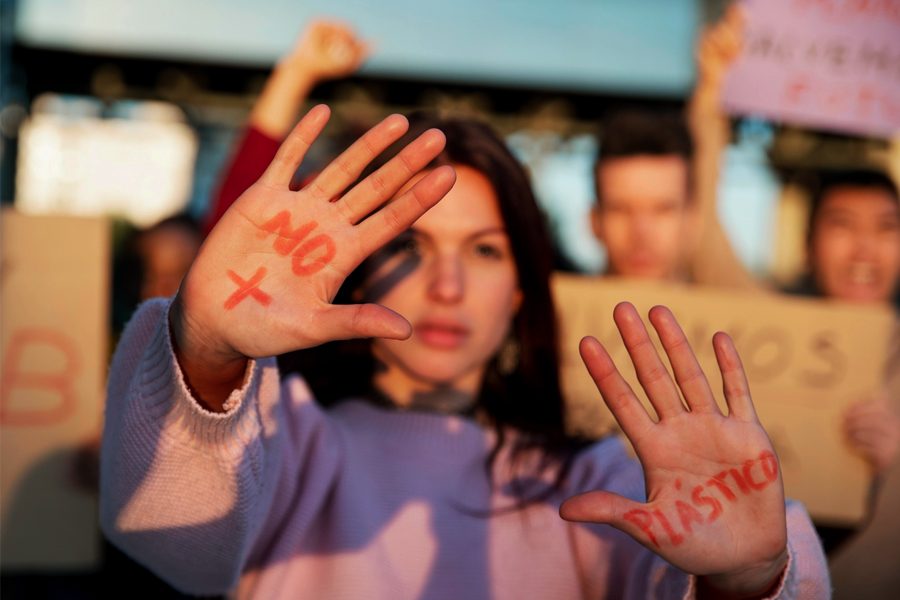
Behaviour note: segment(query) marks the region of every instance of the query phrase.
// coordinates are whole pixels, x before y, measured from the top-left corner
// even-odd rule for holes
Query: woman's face
[[[417,221],[410,231],[373,257],[376,265],[363,290],[366,300],[379,303],[403,315],[413,326],[412,336],[404,341],[376,339],[373,343],[374,356],[387,367],[376,376],[376,384],[397,402],[404,403],[416,392],[449,385],[461,392],[475,393],[479,388],[486,365],[503,342],[521,300],[516,267],[494,189],[486,177],[472,168],[456,165],[457,181],[446,197]]]
[[[810,243],[810,262],[812,271],[818,286],[826,296],[848,301],[868,303],[889,302],[900,278],[900,213],[896,199],[886,191],[876,188],[846,186],[834,188],[824,197],[813,227]]]

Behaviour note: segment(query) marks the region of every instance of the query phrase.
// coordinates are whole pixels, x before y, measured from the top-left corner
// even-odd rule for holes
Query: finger
[[[856,416],[860,418],[867,418],[885,419],[889,420],[897,418],[892,408],[883,400],[876,398],[877,399],[868,400],[855,403],[848,408],[845,413],[847,417]]]
[[[860,437],[865,436],[874,439],[892,439],[896,434],[896,428],[890,424],[877,423],[845,423],[844,431],[847,435]]]
[[[593,491],[570,498],[561,505],[559,513],[562,518],[569,521],[599,523],[608,524],[624,532],[649,548],[657,548],[670,541],[658,524],[654,522],[654,514],[648,505],[638,503],[613,493],[602,491]]]
[[[879,430],[867,429],[847,431],[847,438],[855,443],[873,445],[871,446],[890,447],[897,443],[895,437],[889,432]]]
[[[855,440],[849,440],[852,450],[874,466],[879,469],[892,462],[892,455],[885,451],[883,447],[879,445]]]
[[[595,383],[604,401],[616,419],[625,435],[637,446],[653,425],[653,421],[628,384],[622,377],[608,353],[601,343],[593,337],[586,337],[580,343],[579,350],[587,370]]]
[[[730,336],[722,332],[717,332],[713,337],[713,345],[718,365],[722,376],[724,396],[729,409],[729,415],[745,421],[758,421],[752,401],[748,384],[741,360]]]
[[[307,187],[314,195],[330,200],[341,194],[345,189],[357,180],[367,165],[377,156],[403,135],[408,130],[408,121],[404,116],[397,114],[389,116],[367,132],[327,166]]]
[[[847,413],[844,417],[844,429],[876,429],[882,431],[892,431],[897,430],[898,422],[894,420],[890,414],[878,413],[862,413],[857,412],[853,413]]]
[[[383,166],[367,177],[337,202],[343,206],[351,223],[356,223],[392,197],[415,175],[430,163],[444,148],[446,141],[444,134],[436,129],[426,131]]]
[[[673,370],[678,385],[691,411],[721,414],[704,372],[701,368],[683,331],[672,313],[666,306],[654,306],[649,313],[649,318],[655,329],[661,341]]]
[[[270,186],[287,188],[310,147],[324,128],[330,118],[330,109],[324,105],[318,105],[313,108],[301,119],[281,145],[274,158],[259,180]]]
[[[361,251],[367,256],[393,239],[412,225],[416,220],[449,192],[455,182],[456,176],[454,169],[449,166],[442,166],[430,172],[410,189],[358,224]]]
[[[320,314],[318,321],[322,329],[324,339],[332,340],[362,338],[369,338],[406,339],[412,334],[412,328],[408,321],[396,312],[376,304],[359,304],[357,305],[333,305]]]
[[[660,358],[642,321],[634,306],[626,302],[622,302],[615,307],[613,314],[618,329],[633,363],[638,378],[660,420],[676,416],[685,412],[679,393]]]
[[[732,3],[726,11],[724,18],[725,21],[729,23],[731,27],[736,27],[741,28],[745,26],[746,22],[746,12],[740,4],[736,3]]]

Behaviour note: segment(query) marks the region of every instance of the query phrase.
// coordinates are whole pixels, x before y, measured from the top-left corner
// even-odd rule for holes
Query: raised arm
[[[442,150],[445,136],[435,129],[426,132],[368,178],[348,190],[371,160],[407,131],[406,119],[395,114],[376,126],[326,168],[310,185],[295,193],[288,188],[291,176],[328,119],[329,110],[322,105],[310,111],[290,134],[265,174],[238,199],[206,240],[173,302],[158,300],[143,305],[126,329],[111,366],[101,460],[101,527],[111,541],[178,588],[193,594],[216,594],[232,589],[251,560],[268,551],[286,513],[300,513],[295,529],[302,533],[328,501],[330,487],[341,464],[342,441],[298,378],[281,385],[272,355],[333,340],[362,336],[407,337],[411,328],[404,318],[376,304],[336,306],[330,303],[342,281],[366,256],[405,229],[448,191],[456,178],[451,167],[432,170],[402,195],[397,192]]]
[[[586,337],[581,346],[582,357],[604,400],[633,445],[644,470],[646,503],[604,491],[589,492],[569,499],[561,508],[561,516],[570,520],[612,524],[682,571],[699,576],[698,593],[709,597],[762,598],[780,588],[789,556],[786,510],[779,462],[766,433],[757,419],[740,359],[729,336],[719,333],[714,338],[714,348],[722,375],[728,415],[721,413],[705,377],[680,327],[669,310],[659,306],[650,311],[650,319],[658,334],[675,375],[674,383],[656,352],[637,311],[629,304],[620,304],[613,314],[640,381],[659,419],[654,422],[620,374],[604,347],[595,339]],[[828,581],[822,554],[806,519],[806,528],[794,530],[802,556],[793,556],[792,590],[814,590],[827,595]]]
[[[692,278],[700,284],[743,289],[762,289],[762,286],[742,264],[718,218],[718,193],[721,162],[730,139],[730,123],[721,106],[722,89],[727,71],[741,51],[744,25],[743,13],[738,5],[732,5],[721,21],[702,33],[696,50],[697,82],[687,109],[688,122],[695,148],[693,171],[694,187],[693,198],[697,212],[697,239],[689,264]]]
[[[388,202],[412,176],[425,167],[444,147],[444,135],[435,129],[425,132],[388,163],[349,191],[368,163],[407,131],[407,119],[395,114],[374,127],[297,193],[289,189],[290,179],[329,117],[328,107],[319,106],[310,111],[295,128],[261,178],[238,199],[207,238],[175,298],[170,315],[176,351],[188,384],[207,409],[219,413],[228,394],[241,383],[247,358],[276,355],[333,340],[360,337],[406,338],[411,330],[404,318],[378,305],[335,306],[330,303],[344,279],[368,255],[407,228],[449,190],[456,178],[451,167],[436,168],[404,194]]]
[[[325,81],[349,76],[356,72],[369,54],[369,46],[359,38],[347,24],[334,21],[318,20],[310,23],[297,40],[294,46],[275,66],[250,114],[249,124],[271,138],[282,139],[290,132],[304,103],[315,86]]]
[[[280,144],[296,122],[298,114],[315,86],[325,81],[352,75],[368,56],[369,48],[348,25],[335,21],[316,20],[309,24],[298,38],[294,46],[276,65],[266,82],[252,109],[248,122],[234,153],[228,162],[210,207],[205,227],[207,234],[237,198],[260,177],[273,158]]]

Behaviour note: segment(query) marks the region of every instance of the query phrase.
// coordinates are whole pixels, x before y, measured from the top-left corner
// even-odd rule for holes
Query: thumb
[[[598,523],[610,525],[622,531],[649,548],[659,547],[660,541],[658,523],[654,523],[654,513],[648,505],[636,502],[617,494],[603,491],[594,491],[578,495],[568,499],[560,507],[560,516],[564,519],[570,521]]]
[[[376,304],[358,304],[354,305],[333,305],[320,314],[319,319],[320,333],[326,341],[359,338],[371,338],[376,337],[401,340],[409,337],[411,333],[411,327],[407,320],[396,312]]]
[[[642,507],[643,505],[611,492],[601,491],[593,491],[574,496],[566,500],[560,507],[560,515],[563,519],[572,521],[614,524],[621,519],[623,515],[633,509]]]

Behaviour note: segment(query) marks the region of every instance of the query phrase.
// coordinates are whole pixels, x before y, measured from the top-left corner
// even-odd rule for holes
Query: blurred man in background
[[[691,180],[692,141],[685,125],[678,116],[655,113],[623,112],[612,115],[604,125],[600,153],[594,168],[596,203],[591,215],[593,231],[606,250],[608,264],[606,274],[667,281],[682,279],[687,275],[685,262],[690,251],[690,240],[696,227]]]
[[[717,199],[720,160],[729,138],[729,122],[721,107],[721,93],[726,71],[740,52],[743,17],[739,9],[731,8],[721,21],[701,35],[696,54],[698,78],[684,115],[653,111],[629,111],[611,114],[602,126],[599,155],[594,167],[596,203],[591,215],[593,231],[606,250],[608,263],[606,274],[662,281],[684,281],[705,285],[747,290],[759,290],[765,287],[751,275],[738,258],[717,216]]]

